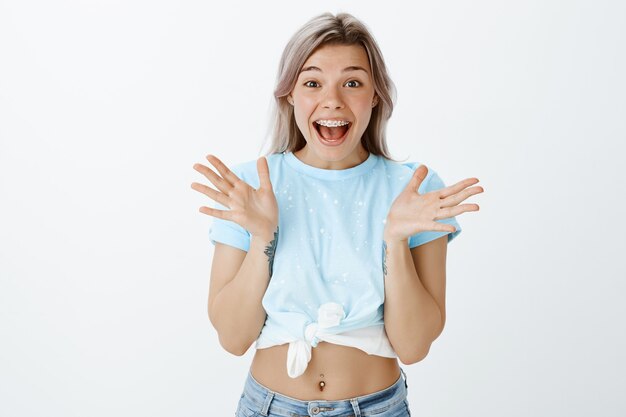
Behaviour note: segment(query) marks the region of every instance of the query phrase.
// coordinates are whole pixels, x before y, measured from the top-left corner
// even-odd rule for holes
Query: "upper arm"
[[[419,246],[410,249],[413,261],[419,278],[425,288],[434,299],[439,308],[441,314],[442,324],[440,331],[443,330],[446,316],[445,311],[446,273],[446,263],[448,236],[444,235]]]
[[[216,242],[213,257],[211,271],[208,304],[208,310],[209,318],[213,324],[212,308],[216,295],[233,279],[239,270],[247,254],[245,251],[229,245]]]
[[[441,314],[442,330],[446,319],[445,297],[446,293],[446,267],[447,245],[461,233],[462,229],[455,216],[437,220],[437,222],[455,226],[455,232],[433,231],[429,230],[417,233],[409,237],[409,246],[417,274],[425,288],[433,298],[438,306]],[[442,189],[446,186],[443,180],[434,169],[428,166],[428,174],[417,191],[421,194]],[[411,163],[407,165],[415,170],[421,163]]]
[[[251,235],[245,228],[234,222],[216,217],[212,217],[212,221],[208,233],[210,242],[214,245],[214,250],[211,271],[208,304],[208,312],[210,320],[213,324],[213,304],[217,295],[235,276],[239,270],[246,256],[250,246]],[[240,164],[232,167],[231,171],[240,178],[244,177],[242,172],[244,165]],[[213,208],[220,210],[228,211],[230,209],[215,201],[211,200],[211,204]]]

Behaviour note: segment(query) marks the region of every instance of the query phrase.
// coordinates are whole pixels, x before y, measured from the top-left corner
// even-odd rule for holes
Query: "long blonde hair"
[[[295,33],[289,41],[284,50],[280,61],[274,94],[272,113],[273,128],[270,149],[265,155],[284,152],[294,152],[304,147],[306,142],[296,123],[293,108],[287,101],[287,97],[294,87],[301,69],[307,59],[317,48],[327,44],[362,45],[367,52],[375,91],[379,98],[378,104],[373,108],[370,121],[361,139],[363,147],[371,153],[393,160],[388,151],[386,140],[386,124],[392,113],[396,94],[395,86],[389,76],[379,47],[371,34],[363,23],[348,13],[339,13],[335,16],[330,13],[324,13],[310,20]]]

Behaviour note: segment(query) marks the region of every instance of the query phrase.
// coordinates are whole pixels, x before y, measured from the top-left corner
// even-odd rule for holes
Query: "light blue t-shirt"
[[[342,306],[345,315],[338,324],[325,330],[332,333],[340,333],[383,323],[384,280],[382,264],[384,223],[391,205],[400,192],[404,190],[414,171],[421,162],[398,163],[370,153],[368,159],[354,167],[341,170],[323,169],[304,164],[292,152],[266,155],[272,185],[279,208],[279,233],[274,255],[273,272],[262,302],[267,318],[258,340],[262,340],[264,345],[279,344],[305,338],[305,328],[318,319],[318,308],[325,303],[337,303]],[[213,244],[220,242],[248,252],[250,243],[250,234],[235,222],[213,218],[208,237]],[[427,231],[410,236],[407,244],[412,248],[448,234],[448,243],[462,231],[455,217],[437,221],[456,226],[454,233]],[[237,176],[256,189],[260,186],[255,159],[229,167]],[[418,190],[420,194],[446,187],[439,175],[431,167]],[[214,209],[228,210],[224,206],[212,201]]]

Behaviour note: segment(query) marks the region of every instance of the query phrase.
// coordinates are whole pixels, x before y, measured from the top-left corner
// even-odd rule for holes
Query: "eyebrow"
[[[346,72],[360,70],[365,72],[368,73],[368,72],[365,68],[358,66],[350,66],[343,69],[342,72]],[[323,72],[319,67],[313,66],[309,66],[301,69],[300,73],[307,71],[316,71]]]

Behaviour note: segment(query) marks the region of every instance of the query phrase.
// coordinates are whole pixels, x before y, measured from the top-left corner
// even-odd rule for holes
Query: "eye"
[[[318,83],[315,81],[308,81],[304,83],[305,86],[310,87],[316,87],[317,85]],[[311,83],[316,84],[316,85],[310,85]]]
[[[359,81],[355,80],[351,80],[346,83],[346,85],[347,85],[351,83],[353,83],[352,87],[356,87],[361,85],[361,83]],[[353,84],[358,84],[356,85]]]

